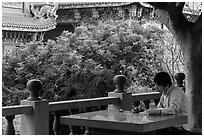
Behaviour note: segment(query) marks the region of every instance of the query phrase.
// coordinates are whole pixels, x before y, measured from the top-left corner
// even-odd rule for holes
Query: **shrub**
[[[22,48],[15,48],[11,54],[8,54],[3,57],[3,82],[6,87],[11,88],[15,88],[20,90],[24,89],[28,80],[36,78],[41,80],[43,83],[43,88],[41,94],[42,98],[46,98],[51,101],[55,100],[56,94],[59,99],[70,99],[71,93],[76,93],[77,98],[89,98],[103,96],[107,96],[107,93],[114,90],[115,86],[112,80],[115,75],[124,74],[127,78],[126,88],[128,88],[132,82],[143,87],[153,88],[152,77],[156,71],[163,70],[160,61],[162,57],[160,55],[164,51],[156,43],[161,39],[156,35],[158,30],[154,28],[144,28],[140,26],[134,21],[117,21],[115,22],[111,21],[105,22],[100,22],[96,25],[78,26],[73,33],[65,31],[58,37],[56,41],[49,40],[45,43],[28,43]],[[159,30],[161,34],[161,36],[163,31]]]

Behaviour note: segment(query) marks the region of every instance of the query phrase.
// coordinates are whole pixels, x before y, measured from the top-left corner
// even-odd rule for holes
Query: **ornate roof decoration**
[[[55,28],[56,26],[56,21],[55,21],[51,19],[41,20],[37,20],[33,18],[24,16],[5,15],[3,15],[2,18],[2,30],[6,30],[19,31],[29,31],[33,32],[37,31],[39,32],[43,31],[47,31]]]
[[[134,2],[65,2],[67,3],[63,2],[59,2],[58,10],[59,9],[68,9],[83,8],[91,8],[106,7],[111,7],[126,6],[131,4]]]
[[[38,19],[45,18],[47,19],[48,18],[56,19],[58,16],[57,17],[56,12],[58,8],[58,3],[49,3],[45,5],[40,6],[42,7],[41,8],[38,6],[34,6],[34,4],[31,4],[31,5],[30,9],[32,13],[34,16],[34,18]]]

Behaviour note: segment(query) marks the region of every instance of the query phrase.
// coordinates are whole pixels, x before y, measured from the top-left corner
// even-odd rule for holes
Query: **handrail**
[[[160,92],[152,92],[150,93],[146,93],[136,94],[132,94],[132,101],[134,102],[142,100],[146,100],[159,99],[161,95]]]
[[[73,100],[67,101],[51,102],[49,104],[49,111],[56,111],[68,109],[79,108],[87,107],[100,106],[112,104],[118,104],[120,102],[120,98],[114,97],[103,97],[99,98],[95,98],[87,99]]]
[[[118,104],[120,101],[120,99],[116,97],[103,97],[99,98],[84,99],[76,100],[64,101],[54,102],[50,102],[49,105],[49,111],[56,111],[70,109],[77,108],[90,107],[104,105],[114,104]],[[14,106],[10,106],[2,107],[2,116],[6,116],[22,114],[32,113],[33,109],[33,107],[31,106],[18,105]],[[146,100],[157,99],[160,97],[160,93],[158,92],[154,92],[150,93],[146,93],[136,94],[132,94],[132,100],[133,102],[142,100]]]
[[[56,111],[70,109],[78,108],[89,107],[104,105],[114,104],[118,104],[120,102],[120,98],[116,97],[103,97],[99,98],[84,99],[76,100],[64,101],[54,102],[50,102],[49,105],[49,111]],[[161,95],[159,92],[152,92],[150,93],[132,94],[132,100],[133,102],[142,100],[146,100],[159,99]]]
[[[2,116],[10,116],[14,115],[25,114],[32,113],[33,111],[33,107],[32,106],[20,105],[17,105],[13,106],[8,106],[2,107]]]

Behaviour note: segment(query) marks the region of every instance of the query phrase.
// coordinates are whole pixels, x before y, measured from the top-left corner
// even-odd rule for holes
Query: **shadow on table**
[[[202,135],[202,133],[196,132],[192,132],[184,130],[179,131],[177,130],[173,130],[169,131],[168,129],[168,131],[164,129],[162,130],[153,131],[144,133],[133,132],[123,131],[114,130],[100,129],[94,128],[94,130],[92,131],[94,135]]]

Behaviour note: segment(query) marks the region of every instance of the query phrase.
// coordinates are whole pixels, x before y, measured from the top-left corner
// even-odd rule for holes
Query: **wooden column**
[[[33,106],[33,112],[29,114],[27,114],[21,115],[20,120],[20,133],[23,135],[49,135],[49,108],[48,101],[46,100],[44,100],[39,97],[39,93],[42,87],[42,84],[40,80],[34,79],[27,82],[27,88],[30,92],[30,94],[29,98],[26,99],[28,100],[23,100],[21,101],[21,105],[26,105]]]

